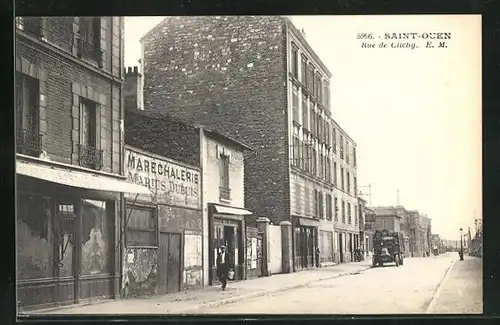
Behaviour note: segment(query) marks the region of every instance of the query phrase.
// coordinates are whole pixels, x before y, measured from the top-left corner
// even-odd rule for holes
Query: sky
[[[333,117],[357,144],[358,164],[358,183],[362,192],[369,192],[364,186],[371,185],[371,206],[394,206],[398,203],[408,209],[416,209],[432,218],[432,231],[447,239],[460,239],[459,228],[474,230],[474,217],[482,218],[481,57],[481,16],[400,15],[396,16],[288,16],[298,29],[304,29],[307,41],[332,73],[331,86],[331,108]],[[125,17],[125,66],[136,66],[141,56],[140,38],[165,17]],[[385,33],[415,33],[423,37],[439,32],[452,34],[445,47],[438,47],[438,40],[432,41],[433,48],[426,48],[428,39],[406,40],[384,40]],[[374,39],[367,41],[376,48],[363,48],[358,33],[371,33]],[[393,42],[414,43],[418,48],[391,48]],[[387,44],[386,48],[379,48],[381,42]]]

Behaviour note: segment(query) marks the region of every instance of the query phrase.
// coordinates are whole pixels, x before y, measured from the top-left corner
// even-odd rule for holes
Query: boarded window
[[[127,246],[157,246],[157,226],[155,209],[149,208],[145,208],[129,205],[127,208],[127,213],[126,215],[128,219],[127,226],[126,242]]]

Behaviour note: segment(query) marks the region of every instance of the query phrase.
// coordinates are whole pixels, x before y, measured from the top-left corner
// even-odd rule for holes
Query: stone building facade
[[[355,144],[332,119],[329,96],[330,73],[308,44],[304,37],[287,18],[275,16],[212,16],[208,17],[169,17],[154,28],[142,38],[144,73],[144,109],[159,108],[185,120],[199,123],[223,132],[248,144],[256,150],[245,154],[245,205],[254,212],[254,218],[261,216],[269,218],[276,225],[285,220],[291,222],[293,227],[294,263],[295,269],[307,268],[335,261],[334,208],[334,196],[350,205],[352,227],[343,231],[357,233],[354,219],[357,200],[355,194]],[[342,169],[349,177],[350,191],[335,187],[334,163],[337,158],[339,174],[343,164],[350,164]],[[315,254],[318,246],[320,255]]]
[[[17,294],[20,310],[76,303],[99,299],[110,299],[119,296],[120,266],[121,192],[142,193],[144,188],[125,182],[122,157],[124,144],[122,131],[123,111],[121,90],[123,81],[123,17],[16,17],[16,51],[15,55],[16,115],[17,225]]]

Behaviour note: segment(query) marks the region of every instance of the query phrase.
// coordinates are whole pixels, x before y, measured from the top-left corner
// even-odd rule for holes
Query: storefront
[[[16,165],[17,173],[17,276],[18,304],[20,311],[104,299],[112,299],[119,295],[120,264],[119,249],[120,192],[146,192],[142,187],[130,184],[116,175],[95,173],[61,164],[34,159],[18,160]]]
[[[319,220],[297,217],[293,217],[292,225],[294,253],[294,271],[298,271],[316,267],[318,261],[318,257],[315,252],[319,244],[318,239]]]
[[[209,284],[214,285],[219,283],[217,275],[216,257],[220,249],[221,245],[225,245],[230,256],[234,269],[234,280],[241,280],[246,279],[247,258],[245,253],[247,248],[246,247],[245,221],[244,216],[253,214],[250,211],[240,208],[221,205],[220,204],[208,203],[210,236],[209,241],[209,263],[210,267]]]
[[[124,215],[125,239],[124,246],[122,292],[124,297],[132,297],[152,295],[156,294],[160,295],[178,292],[184,289],[202,287],[203,272],[201,200],[200,196],[201,182],[199,168],[132,147],[127,145],[125,149],[126,172],[130,183],[134,183],[147,190],[147,194],[137,195],[125,194],[126,211]]]

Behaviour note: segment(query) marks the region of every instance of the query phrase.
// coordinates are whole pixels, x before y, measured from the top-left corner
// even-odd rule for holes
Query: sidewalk
[[[434,314],[481,314],[483,310],[482,283],[482,259],[470,256],[464,256],[464,261],[457,260],[448,272],[439,287],[433,300],[427,309],[427,313]]]
[[[371,267],[371,259],[356,263],[349,263],[287,274],[281,274],[235,282],[229,282],[226,291],[221,291],[220,287],[214,287],[208,286],[199,290],[185,291],[173,294],[145,298],[113,300],[90,305],[61,307],[52,309],[23,313],[19,315],[74,314],[163,314],[188,314],[196,312],[199,308],[209,308],[252,298],[305,286],[313,282],[325,280],[341,276],[358,273]]]

